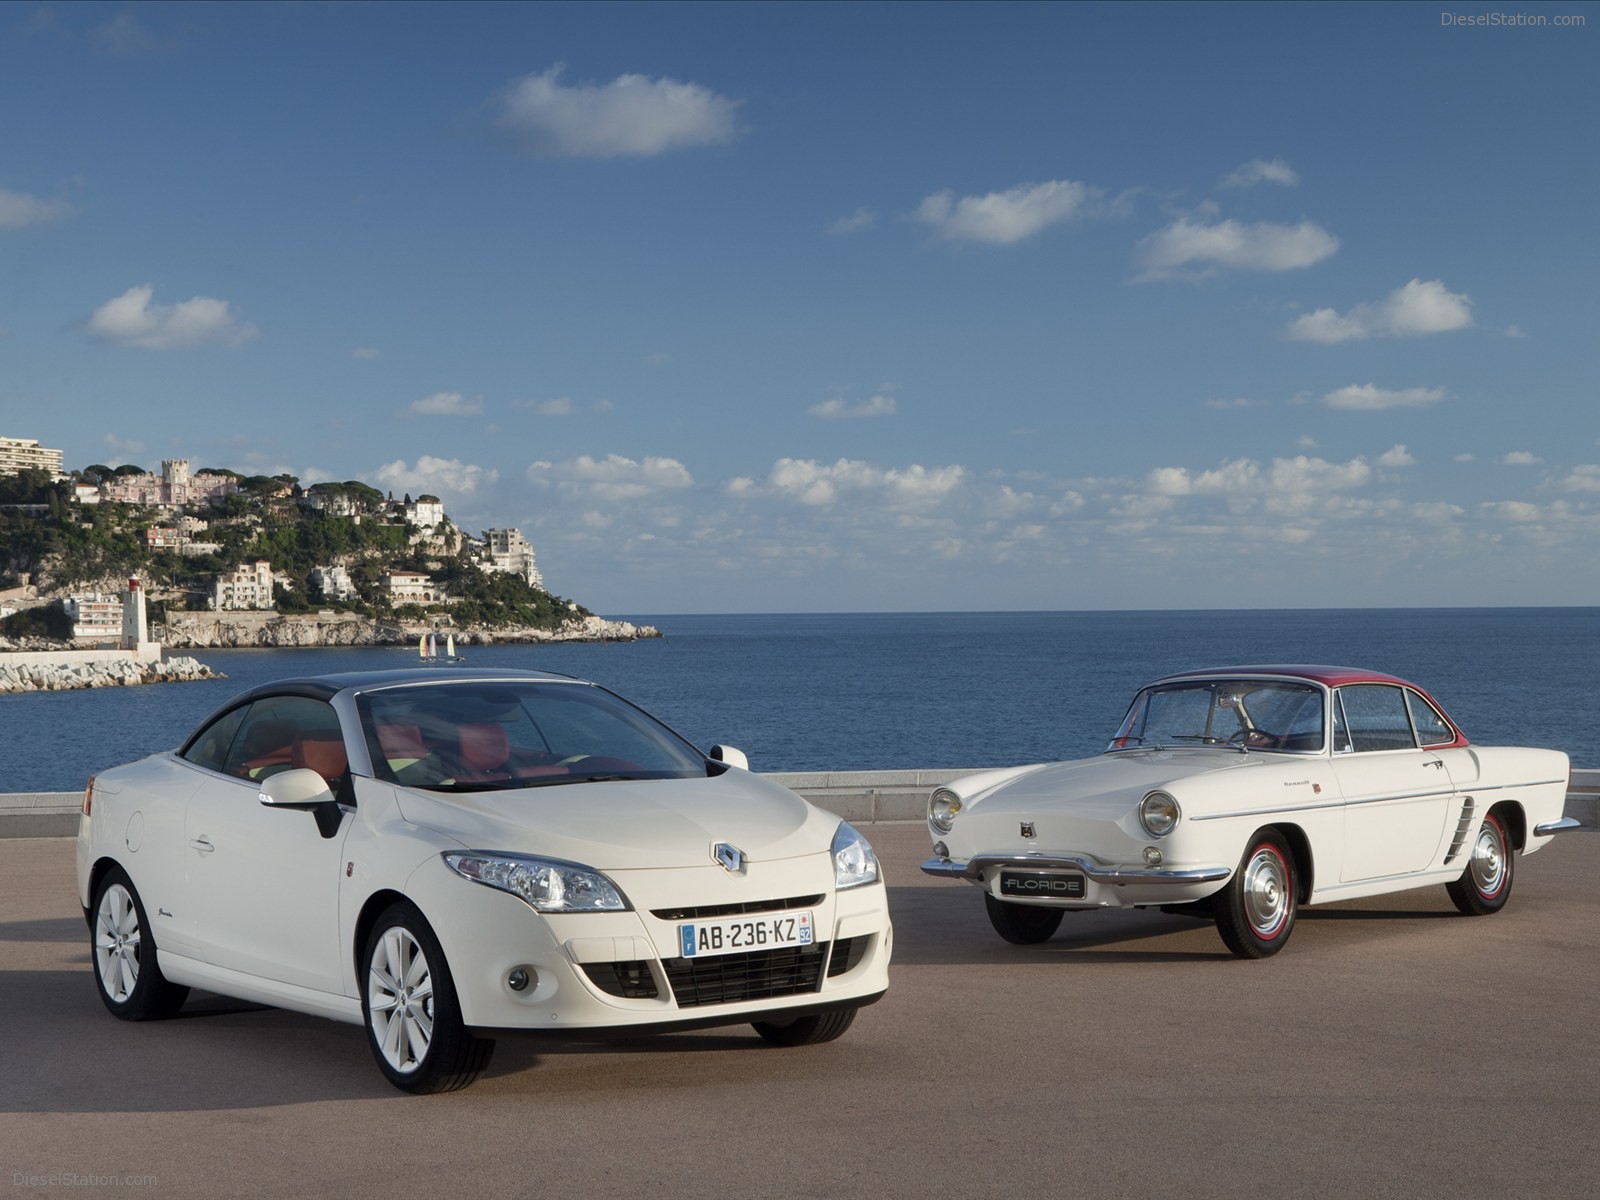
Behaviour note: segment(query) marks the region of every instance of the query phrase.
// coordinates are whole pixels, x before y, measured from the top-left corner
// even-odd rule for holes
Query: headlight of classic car
[[[870,845],[860,833],[847,823],[841,823],[833,838],[831,849],[835,873],[836,888],[841,890],[878,882],[880,873],[879,863]]]
[[[1145,796],[1140,805],[1139,818],[1144,829],[1153,837],[1161,837],[1170,833],[1177,825],[1182,814],[1176,800],[1165,792],[1155,791]]]
[[[447,865],[461,877],[514,894],[541,913],[622,911],[630,907],[613,883],[599,872],[575,863],[514,854],[447,852],[442,856]]]
[[[960,813],[962,805],[960,797],[954,792],[944,788],[939,788],[932,793],[929,803],[928,817],[930,824],[940,832],[947,833],[951,831],[955,817]]]

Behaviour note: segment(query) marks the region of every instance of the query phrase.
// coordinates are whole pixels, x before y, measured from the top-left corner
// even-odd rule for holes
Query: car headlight
[[[1139,806],[1139,819],[1145,830],[1153,837],[1161,837],[1170,833],[1178,825],[1181,815],[1181,811],[1175,799],[1164,792],[1156,791],[1146,795]]]
[[[625,911],[630,907],[618,889],[604,874],[579,864],[524,855],[471,852],[448,852],[441,855],[448,867],[462,877],[515,895],[541,913]]]
[[[961,810],[962,804],[960,797],[950,789],[940,788],[934,791],[929,799],[928,817],[929,823],[940,833],[950,833],[955,818]]]
[[[877,882],[880,876],[880,867],[875,854],[867,840],[849,824],[841,822],[833,838],[831,852],[834,865],[836,889],[842,890]]]

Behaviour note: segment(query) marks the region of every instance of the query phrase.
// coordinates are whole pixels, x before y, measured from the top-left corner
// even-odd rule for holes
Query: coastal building
[[[73,623],[73,637],[80,639],[120,639],[123,627],[123,597],[97,593],[70,595],[63,603],[64,610]]]
[[[42,448],[38,440],[0,437],[0,475],[7,476],[17,475],[26,470],[42,470],[48,472],[53,481],[64,478],[62,450]]]
[[[445,513],[442,501],[437,496],[423,495],[412,501],[408,496],[404,502],[403,508],[405,520],[409,523],[423,529],[431,529],[445,521]]]
[[[270,610],[275,607],[273,588],[274,577],[270,562],[261,559],[241,566],[233,572],[219,577],[214,585],[211,608],[218,611],[249,611]]]
[[[447,598],[442,588],[435,584],[427,573],[406,571],[391,571],[383,577],[383,585],[393,605],[411,604],[428,605],[445,602]]]
[[[180,529],[169,527],[150,527],[140,531],[139,535],[148,550],[181,550],[185,539]]]
[[[163,460],[160,474],[148,472],[118,475],[105,482],[102,489],[106,498],[114,501],[150,507],[180,508],[189,505],[202,504],[238,491],[237,481],[230,475],[205,471],[192,473],[188,459]]]
[[[542,587],[542,579],[536,567],[534,549],[519,529],[507,529],[492,529],[485,531],[486,560],[484,564],[486,570],[493,572],[522,575],[531,587]]]
[[[73,486],[73,498],[77,503],[85,505],[92,504],[98,504],[101,498],[101,490],[99,485],[90,483],[78,483]]]
[[[333,565],[331,566],[318,566],[311,571],[309,578],[312,585],[319,589],[323,598],[329,600],[345,601],[355,599],[359,594],[348,571],[344,566]]]

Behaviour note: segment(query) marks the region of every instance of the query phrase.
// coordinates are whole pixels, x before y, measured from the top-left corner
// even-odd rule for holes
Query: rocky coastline
[[[130,658],[84,662],[47,662],[7,663],[0,655],[0,694],[58,691],[172,682],[184,682],[226,678],[194,658],[181,657],[142,662]]]
[[[415,645],[421,636],[451,634],[457,646],[528,643],[629,641],[662,637],[658,628],[592,616],[577,618],[556,629],[510,627],[469,629],[379,621],[350,614],[280,615],[266,612],[258,614],[180,614],[151,630],[157,640],[168,649],[294,648],[329,646]],[[38,638],[0,639],[0,695],[226,678],[194,658],[178,657],[139,662],[133,657],[74,661],[75,644]],[[59,653],[61,661],[38,661],[45,655]],[[17,652],[17,658],[8,662],[9,652]]]
[[[591,616],[576,618],[554,630],[528,627],[480,628],[387,621],[341,613],[281,615],[267,612],[257,614],[236,612],[223,615],[211,613],[169,614],[165,623],[152,626],[152,636],[168,648],[291,648],[333,646],[375,646],[415,644],[419,638],[433,633],[442,641],[446,634],[453,636],[457,646],[528,643],[629,641],[661,637],[658,628]]]

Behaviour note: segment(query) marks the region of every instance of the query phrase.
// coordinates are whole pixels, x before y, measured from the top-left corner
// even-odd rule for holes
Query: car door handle
[[[207,854],[212,853],[215,849],[214,845],[204,836],[190,840],[190,846],[203,854]]]
[[[1439,759],[1433,760],[1426,760],[1424,765],[1442,769],[1445,767],[1443,761]]]

